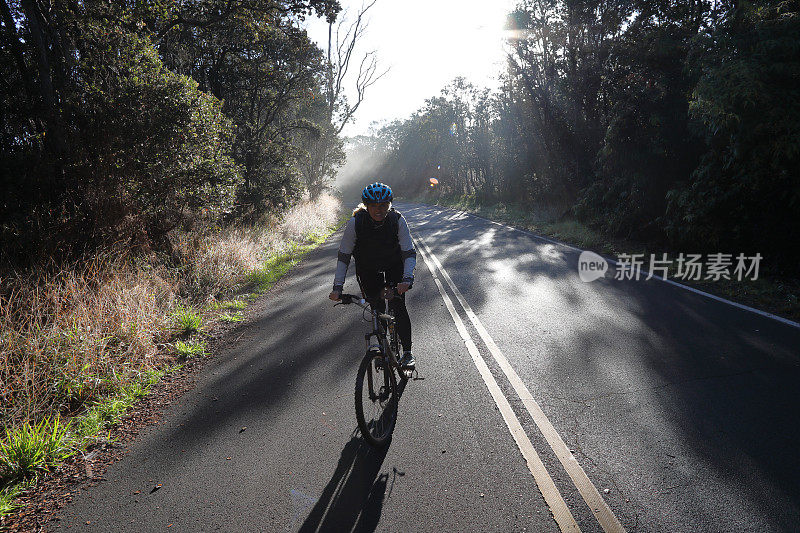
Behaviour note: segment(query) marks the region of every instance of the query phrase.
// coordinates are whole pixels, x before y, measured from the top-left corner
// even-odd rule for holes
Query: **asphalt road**
[[[372,450],[357,435],[352,392],[367,326],[356,306],[334,307],[328,299],[340,233],[310,255],[260,300],[248,320],[230,334],[235,337],[207,368],[196,388],[171,405],[162,423],[142,433],[125,458],[110,467],[102,484],[82,491],[62,513],[57,531],[556,531],[576,526],[585,531],[609,530],[648,531],[800,531],[799,447],[800,329],[659,281],[601,279],[586,284],[577,277],[578,251],[475,217],[426,206],[399,204],[419,245],[416,281],[408,299],[420,379],[409,382],[402,397],[394,437],[388,450]],[[344,289],[358,292],[350,275]]]

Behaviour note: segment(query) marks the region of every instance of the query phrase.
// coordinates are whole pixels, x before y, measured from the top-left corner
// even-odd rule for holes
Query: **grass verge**
[[[435,199],[420,197],[412,201],[444,206],[469,212],[485,218],[556,239],[565,243],[615,258],[620,254],[643,254],[646,259],[653,253],[658,257],[669,251],[644,243],[611,237],[589,227],[576,219],[560,216],[556,212],[544,208],[527,211],[515,206],[501,203],[482,205],[472,197],[442,197]],[[762,275],[757,279],[703,281],[676,279],[679,283],[761,310],[796,321],[800,321],[800,280],[766,275]],[[674,276],[674,268],[669,273]],[[676,255],[671,253],[667,257]]]

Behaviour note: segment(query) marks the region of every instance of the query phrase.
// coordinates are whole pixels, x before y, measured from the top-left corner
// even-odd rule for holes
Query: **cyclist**
[[[405,303],[405,293],[412,287],[416,256],[407,222],[401,214],[391,207],[392,189],[385,184],[378,182],[365,186],[362,192],[362,203],[353,211],[353,215],[347,222],[339,249],[333,289],[328,298],[339,302],[351,256],[355,258],[357,280],[366,299],[375,308],[385,312],[384,301],[380,296],[380,291],[383,287],[383,279],[380,273],[385,272],[387,282],[396,283],[399,297],[391,300],[389,304],[395,314],[397,332],[404,352],[400,363],[405,368],[412,368],[416,365],[411,350],[411,323]]]

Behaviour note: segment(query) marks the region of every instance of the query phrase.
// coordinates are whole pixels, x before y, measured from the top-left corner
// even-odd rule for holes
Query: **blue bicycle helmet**
[[[374,203],[391,202],[393,197],[392,191],[389,186],[379,182],[374,183],[366,186],[362,192],[362,201],[365,203]]]

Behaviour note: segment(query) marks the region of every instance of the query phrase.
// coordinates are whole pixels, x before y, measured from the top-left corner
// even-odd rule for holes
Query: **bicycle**
[[[393,311],[387,307],[387,313],[382,313],[368,304],[364,298],[349,294],[341,294],[341,301],[335,305],[355,304],[372,313],[373,332],[365,334],[366,352],[358,370],[355,388],[355,408],[358,425],[362,434],[371,445],[379,447],[387,444],[395,427],[400,389],[397,382],[397,376],[403,385],[413,374],[413,370],[402,368],[398,360],[399,344]],[[387,302],[397,296],[395,285],[387,284],[382,291],[381,298]]]

